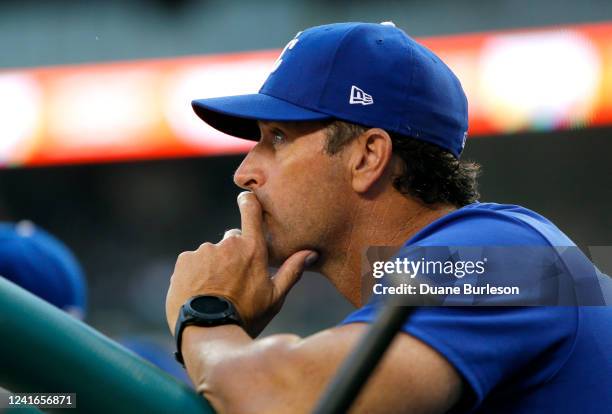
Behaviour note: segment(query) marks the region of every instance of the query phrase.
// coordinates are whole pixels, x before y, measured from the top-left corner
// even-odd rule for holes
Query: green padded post
[[[0,387],[16,392],[55,392],[76,393],[77,410],[58,409],[57,412],[70,413],[148,413],[213,414],[213,410],[206,400],[190,388],[92,328],[5,279],[0,276]]]

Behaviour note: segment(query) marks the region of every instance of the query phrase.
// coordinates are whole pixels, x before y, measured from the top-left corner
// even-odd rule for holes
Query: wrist
[[[186,352],[192,344],[205,340],[209,341],[217,339],[224,339],[228,337],[233,337],[237,334],[244,336],[248,336],[245,330],[241,327],[237,325],[229,325],[209,326],[209,327],[193,325],[189,325],[183,330],[182,337],[182,350]]]
[[[206,295],[200,295],[191,298],[180,308],[175,327],[175,334],[176,348],[175,357],[179,363],[184,364],[182,353],[182,345],[184,332],[189,326],[209,327],[213,327],[225,325],[235,325],[242,326],[242,320],[232,302],[222,297]]]

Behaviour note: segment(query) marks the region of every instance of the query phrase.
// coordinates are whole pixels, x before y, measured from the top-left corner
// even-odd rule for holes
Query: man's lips
[[[268,208],[267,210],[264,203],[262,200],[263,196],[260,194],[258,195],[257,193],[253,192],[254,193],[260,205],[262,213],[262,217],[263,217],[265,221],[266,216],[268,216],[270,215],[268,211]]]
[[[270,211],[266,206],[267,202],[265,201],[267,197],[261,193],[256,193],[254,190],[253,193],[256,197],[260,205],[261,210],[262,214],[262,218],[263,228],[266,238],[269,237],[269,231],[270,224],[273,220],[273,216]]]

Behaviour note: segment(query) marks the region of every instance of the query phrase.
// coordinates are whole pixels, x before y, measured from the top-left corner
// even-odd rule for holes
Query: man
[[[258,94],[193,101],[194,109],[203,120],[219,130],[238,137],[259,140],[234,174],[235,183],[247,191],[238,196],[242,228],[229,230],[218,244],[204,243],[195,251],[179,255],[165,303],[168,323],[177,340],[177,358],[183,360],[193,382],[219,413],[308,413],[339,366],[373,320],[377,305],[361,295],[361,255],[370,246],[572,246],[572,242],[547,219],[521,207],[477,202],[477,165],[459,160],[467,131],[467,102],[459,81],[440,59],[390,24],[345,23],[316,27],[300,32],[285,48]],[[612,345],[612,313],[606,308],[551,307],[513,308],[422,308],[417,309],[405,325],[353,406],[354,412],[601,412],[612,407],[612,363],[608,355]],[[358,309],[338,326],[306,338],[282,334],[254,340],[282,306],[284,298],[306,267],[321,272]],[[268,265],[279,267],[271,276]]]

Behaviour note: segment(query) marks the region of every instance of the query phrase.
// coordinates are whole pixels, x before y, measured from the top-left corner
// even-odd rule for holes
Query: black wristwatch
[[[175,359],[184,366],[184,362],[181,350],[182,338],[182,333],[187,326],[193,325],[207,327],[211,327],[232,324],[242,326],[242,321],[234,305],[228,300],[222,297],[206,295],[199,295],[191,298],[181,307],[175,328],[175,337],[177,349],[175,353]]]

